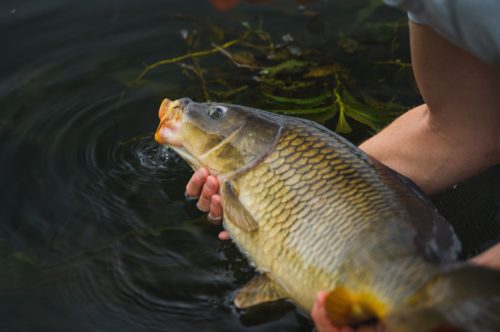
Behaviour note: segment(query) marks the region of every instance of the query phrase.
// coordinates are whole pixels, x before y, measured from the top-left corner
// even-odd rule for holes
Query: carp
[[[281,299],[289,299],[305,312],[311,312],[318,290],[329,291],[325,306],[330,319],[338,326],[358,324],[375,318],[390,331],[422,331],[451,326],[468,331],[500,331],[500,271],[456,262],[461,246],[452,228],[429,201],[411,181],[373,159],[343,138],[315,122],[275,114],[243,106],[219,103],[198,103],[186,98],[175,101],[164,99],[159,111],[160,122],[154,140],[173,149],[195,169],[205,167],[218,178],[223,209],[223,225],[238,247],[257,268],[260,274],[241,289],[234,299],[235,307],[244,308]]]

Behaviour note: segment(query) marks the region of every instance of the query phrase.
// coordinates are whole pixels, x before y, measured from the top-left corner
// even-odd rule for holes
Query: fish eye
[[[209,108],[208,114],[211,118],[215,120],[219,119],[226,113],[227,109],[226,107],[220,106],[216,106],[210,109]]]

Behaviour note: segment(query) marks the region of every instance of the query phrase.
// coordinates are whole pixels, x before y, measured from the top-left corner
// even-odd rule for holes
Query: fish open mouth
[[[196,171],[202,164],[184,148],[182,137],[180,132],[183,116],[183,110],[192,101],[186,98],[172,101],[167,98],[165,98],[159,108],[158,115],[160,119],[160,123],[155,133],[155,141],[162,145],[168,145],[182,157]]]
[[[160,123],[156,131],[155,136],[155,140],[160,144],[165,145],[169,145],[173,147],[181,147],[182,143],[179,136],[179,131],[180,123],[182,119],[182,105],[180,100],[172,101],[166,98],[163,101],[159,109],[158,114],[160,119]]]

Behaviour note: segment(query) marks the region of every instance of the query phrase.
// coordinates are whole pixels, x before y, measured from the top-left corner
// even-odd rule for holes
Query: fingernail
[[[200,203],[198,200],[198,203],[196,205],[199,210],[203,212],[209,212],[209,209],[204,209],[200,207]]]
[[[199,199],[199,197],[187,195],[189,194],[185,191],[184,193],[185,197],[185,200],[189,202],[195,201]]]
[[[220,217],[214,217],[210,211],[207,216],[207,220],[212,223],[217,224],[221,221],[222,217],[218,216]]]

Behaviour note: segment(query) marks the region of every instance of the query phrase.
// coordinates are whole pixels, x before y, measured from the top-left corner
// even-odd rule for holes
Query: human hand
[[[383,331],[382,325],[372,326],[364,326],[354,329],[350,327],[338,327],[334,326],[328,317],[326,310],[325,305],[326,298],[329,293],[322,291],[317,294],[315,303],[311,312],[312,318],[315,324],[316,330],[319,332],[379,332]]]
[[[374,327],[372,326],[366,326],[358,328],[355,330],[349,327],[345,327],[339,328],[334,326],[328,317],[325,307],[325,301],[328,294],[327,292],[319,292],[316,297],[316,301],[312,310],[311,315],[318,332],[354,332],[383,331],[383,328],[380,324]],[[500,243],[499,243],[483,253],[475,257],[470,260],[471,263],[492,268],[500,269]]]
[[[499,243],[479,255],[475,257],[470,260],[471,263],[488,267],[495,269],[500,269],[500,243]]]
[[[186,186],[186,194],[191,197],[199,197],[197,205],[198,209],[204,212],[208,212],[208,220],[219,225],[222,219],[222,213],[221,197],[219,193],[219,183],[217,178],[209,173],[209,171],[205,168],[201,168],[195,172]],[[219,239],[224,240],[229,240],[229,234],[225,231],[219,232]]]
[[[311,312],[311,316],[315,324],[316,330],[319,332],[354,332],[350,327],[339,328],[334,326],[328,317],[325,306],[325,301],[328,293],[323,291],[322,291],[317,294],[315,303]]]

